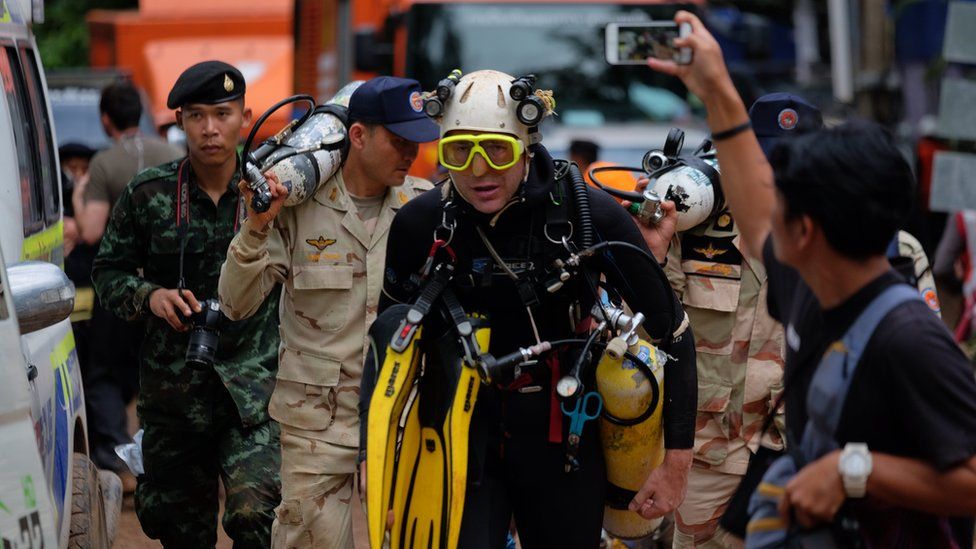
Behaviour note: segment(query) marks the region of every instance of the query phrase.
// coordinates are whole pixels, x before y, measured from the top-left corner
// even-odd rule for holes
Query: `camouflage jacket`
[[[283,425],[307,437],[353,448],[359,444],[359,392],[368,328],[376,316],[384,275],[387,238],[393,217],[402,205],[431,187],[429,181],[409,176],[403,185],[389,189],[371,235],[349,197],[340,171],[318,188],[308,200],[296,206],[283,208],[268,231],[243,230],[234,238],[220,276],[220,301],[231,318],[247,318],[276,283],[285,286],[280,309],[281,343],[277,384],[270,405],[271,416]],[[349,461],[349,472],[353,471],[356,463]]]
[[[145,337],[140,354],[140,416],[154,421],[171,422],[196,430],[206,429],[212,417],[212,389],[220,381],[232,396],[244,426],[256,425],[268,420],[267,405],[274,386],[277,364],[277,294],[264,301],[249,320],[221,325],[214,371],[194,369],[184,363],[190,332],[177,332],[163,319],[151,314],[148,302],[149,293],[159,288],[177,288],[180,246],[176,226],[178,160],[142,171],[126,187],[114,208],[93,267],[93,282],[102,305],[124,319],[147,319]],[[187,161],[190,183],[188,189],[189,218],[184,257],[185,287],[200,300],[216,298],[219,273],[235,230],[237,218],[239,173],[235,173],[216,205],[205,192],[193,184],[192,169]]]
[[[744,257],[739,248],[739,236],[731,217],[725,212],[708,223],[681,234],[672,244],[666,268],[669,279],[685,306],[696,341],[699,392],[694,458],[697,464],[720,472],[744,474],[751,454],[760,444],[772,448],[782,448],[784,423],[781,412],[772,427],[761,437],[760,431],[782,389],[784,354],[782,326],[768,315],[766,304],[767,286],[765,270],[760,262]]]

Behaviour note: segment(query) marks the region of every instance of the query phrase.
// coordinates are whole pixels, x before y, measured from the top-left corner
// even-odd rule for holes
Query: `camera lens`
[[[186,354],[186,364],[192,367],[202,369],[212,367],[214,363],[218,342],[219,334],[215,331],[197,327],[192,330],[189,337],[189,341]]]

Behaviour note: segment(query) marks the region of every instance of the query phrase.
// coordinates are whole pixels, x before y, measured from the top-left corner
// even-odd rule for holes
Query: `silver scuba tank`
[[[683,164],[665,171],[660,175],[651,174],[651,179],[645,191],[645,202],[650,198],[661,197],[675,202],[678,212],[677,232],[682,232],[697,226],[724,209],[724,199],[718,184],[707,170],[702,170],[700,165]],[[720,173],[718,162],[713,158],[701,158],[702,163],[712,168],[716,177]]]
[[[283,206],[293,206],[304,202],[341,167],[346,151],[347,128],[344,116],[351,94],[363,81],[357,81],[346,85],[327,103],[316,107],[310,116],[301,121],[295,121],[273,137],[264,142],[248,155],[246,166],[246,178],[257,196],[252,206],[257,212],[266,211],[270,203],[270,191],[264,173],[274,173],[289,193]]]
[[[678,216],[676,231],[683,232],[696,226],[725,209],[724,196],[721,189],[719,167],[711,140],[704,140],[692,154],[682,154],[684,142],[684,131],[678,128],[672,128],[667,137],[663,149],[654,149],[647,152],[642,160],[642,168],[650,181],[638,200],[633,200],[629,211],[645,223],[658,223],[665,216],[659,205],[666,199],[675,202]]]

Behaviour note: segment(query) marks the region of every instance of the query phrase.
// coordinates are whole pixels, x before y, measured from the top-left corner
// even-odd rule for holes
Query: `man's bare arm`
[[[82,240],[89,245],[94,245],[98,243],[104,234],[109,217],[111,208],[108,202],[91,200],[87,202],[80,211],[76,209],[76,220]]]
[[[771,220],[775,199],[772,170],[753,132],[749,130],[716,142],[717,157],[721,168],[721,182],[725,197],[743,239],[747,253],[761,261],[763,245],[771,229]],[[673,62],[649,59],[648,64],[652,69],[679,77],[693,94],[702,100],[707,110],[707,122],[713,133],[723,132],[749,121],[748,113],[733,84],[725,65],[719,45],[696,16],[681,10],[675,17],[675,22],[692,24],[692,33],[687,37],[674,40],[677,47],[690,47],[693,51],[693,61],[687,65],[679,65]]]

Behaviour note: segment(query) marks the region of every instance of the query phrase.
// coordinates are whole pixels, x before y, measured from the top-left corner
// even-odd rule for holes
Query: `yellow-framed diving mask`
[[[492,169],[499,170],[505,170],[512,167],[520,160],[525,149],[525,145],[521,140],[509,135],[492,133],[481,134],[461,134],[448,136],[441,139],[438,146],[439,160],[440,164],[451,171],[462,171],[467,169],[473,161],[475,154],[479,154]]]

